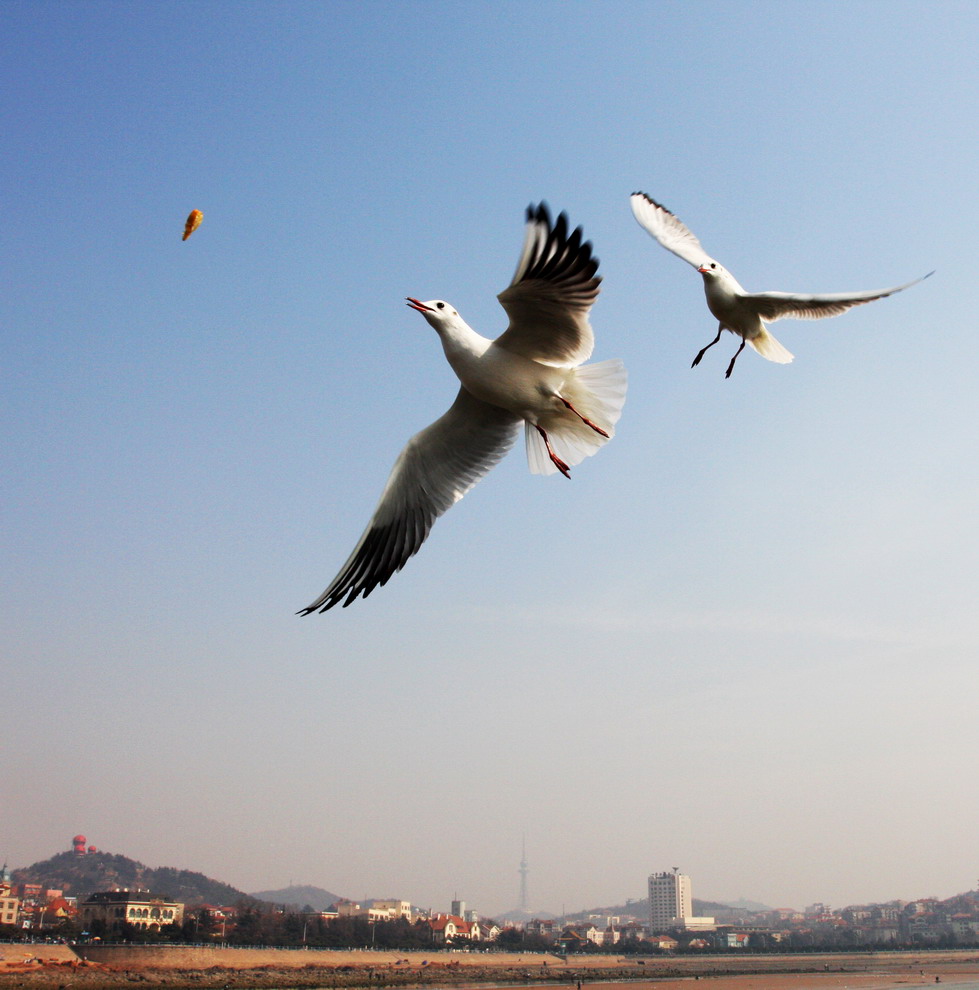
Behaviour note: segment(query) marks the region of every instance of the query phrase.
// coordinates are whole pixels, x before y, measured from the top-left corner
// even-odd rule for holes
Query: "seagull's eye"
[[[436,305],[438,309],[444,309],[445,305],[443,302],[438,302]]]
[[[714,269],[716,269],[716,263],[711,262],[711,268]]]

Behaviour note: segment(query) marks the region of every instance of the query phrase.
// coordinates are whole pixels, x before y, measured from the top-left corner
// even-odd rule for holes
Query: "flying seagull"
[[[719,342],[723,330],[728,330],[742,338],[740,346],[728,366],[725,377],[730,377],[737,359],[747,342],[767,360],[784,364],[793,361],[793,355],[768,332],[765,323],[788,317],[799,319],[817,319],[836,316],[855,306],[886,297],[916,284],[933,273],[896,287],[878,290],[816,295],[779,292],[748,293],[721,264],[706,254],[697,238],[680,219],[645,193],[638,192],[631,195],[632,210],[639,224],[665,248],[693,266],[702,274],[708,308],[719,321],[717,337],[698,352],[691,367],[698,365],[707,349]]]
[[[562,212],[554,225],[544,203],[528,208],[524,244],[513,279],[498,298],[509,317],[509,327],[495,341],[477,334],[448,302],[407,297],[407,305],[422,314],[440,338],[447,359],[462,385],[448,412],[410,439],[396,461],[373,516],[357,545],[325,592],[298,614],[325,611],[342,602],[343,607],[387,581],[419,550],[436,519],[473,487],[511,448],[523,423],[530,472],[570,476],[570,469],[611,439],[625,401],[626,373],[622,361],[614,360],[582,366],[593,351],[594,337],[587,315],[599,292],[598,261],[578,228],[569,234],[567,216]]]

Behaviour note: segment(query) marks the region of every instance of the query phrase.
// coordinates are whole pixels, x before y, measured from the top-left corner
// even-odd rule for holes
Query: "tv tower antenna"
[[[528,906],[527,885],[527,876],[529,871],[526,860],[526,853],[525,834],[522,838],[522,856],[519,871],[521,877],[520,896],[520,902],[519,906],[521,910],[525,911],[529,910]]]

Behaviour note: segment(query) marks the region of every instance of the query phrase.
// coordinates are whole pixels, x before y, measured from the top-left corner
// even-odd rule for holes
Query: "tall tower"
[[[692,898],[690,877],[679,873],[677,867],[671,872],[664,872],[650,875],[648,880],[650,923],[652,932],[655,933],[679,926],[682,918],[692,917]]]
[[[528,901],[527,884],[528,866],[526,861],[525,836],[522,839],[522,856],[519,871],[521,877],[519,909],[523,911],[529,911]]]

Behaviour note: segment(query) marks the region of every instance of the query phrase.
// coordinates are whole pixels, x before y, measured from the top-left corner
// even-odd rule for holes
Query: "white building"
[[[371,923],[391,920],[398,917],[406,917],[402,912],[406,910],[410,920],[410,902],[400,901],[374,901],[370,906],[362,907],[360,903],[344,900],[336,904],[337,916],[364,919]]]
[[[80,920],[90,930],[94,922],[100,922],[108,934],[118,934],[124,932],[126,925],[156,933],[164,926],[182,924],[184,917],[184,904],[152,896],[149,891],[140,890],[94,892],[80,907]]]
[[[371,907],[376,911],[386,911],[390,919],[403,918],[410,921],[412,916],[411,902],[404,900],[374,900]]]
[[[679,919],[693,914],[692,907],[691,882],[688,876],[673,871],[651,874],[648,879],[650,922],[652,932],[656,932],[676,926]]]
[[[693,917],[691,885],[691,878],[675,871],[650,874],[648,879],[650,930],[654,933],[670,929],[682,928],[688,930],[707,930],[714,927],[714,918]]]

